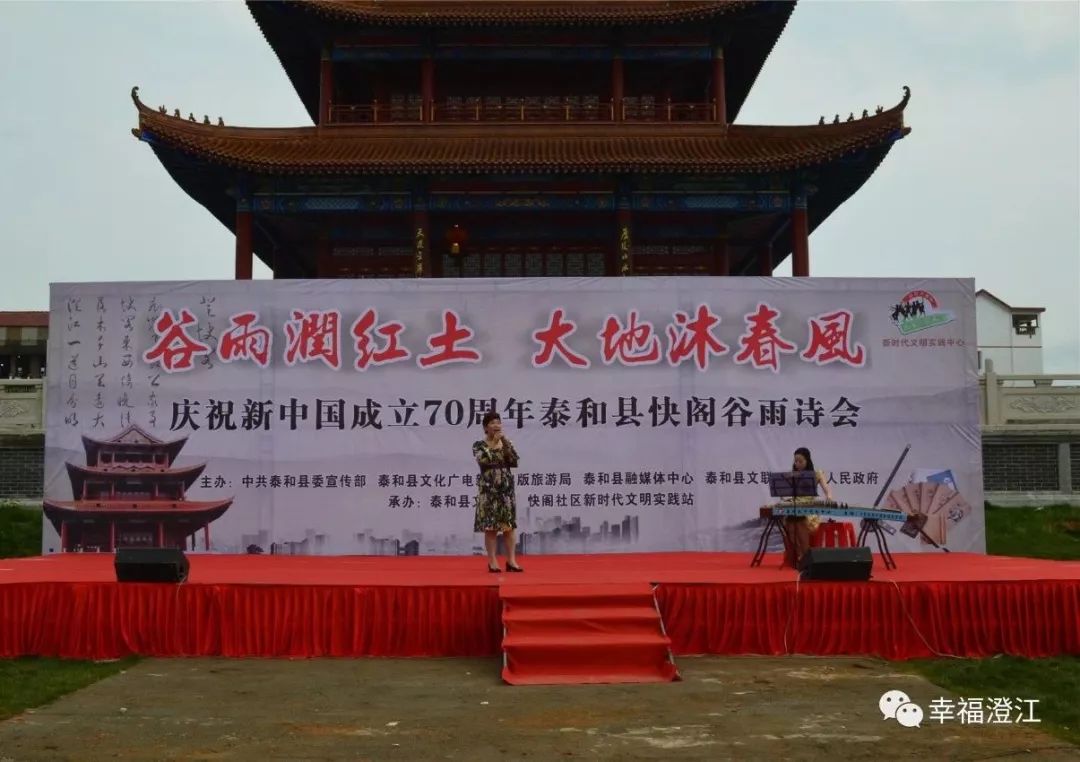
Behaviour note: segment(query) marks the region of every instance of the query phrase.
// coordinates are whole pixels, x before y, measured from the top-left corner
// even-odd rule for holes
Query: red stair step
[[[668,658],[669,650],[667,639],[662,636],[642,637],[623,636],[617,643],[610,636],[584,645],[578,638],[553,640],[547,638],[525,637],[510,640],[504,647],[505,660],[504,679],[511,683],[528,682],[534,684],[548,682],[550,678],[561,676],[560,682],[568,682],[570,676],[576,676],[576,682],[639,682],[670,681],[675,675],[674,666]]]
[[[660,674],[671,663],[667,658],[667,649],[661,646],[649,648],[633,647],[590,652],[586,650],[568,652],[564,649],[546,650],[527,650],[523,652],[511,649],[506,652],[506,670],[513,674],[532,675],[538,677],[545,674],[584,674],[591,675],[634,674],[649,675]]]
[[[537,608],[521,607],[510,609],[503,615],[503,622],[546,621],[561,618],[571,619],[580,617],[601,620],[633,620],[644,619],[656,622],[658,615],[656,609],[651,605],[600,607],[582,605],[575,607],[547,607]]]
[[[506,682],[517,685],[648,682],[668,682],[679,677],[670,656],[670,641],[665,635],[651,586],[646,583],[617,584],[602,583],[553,585],[503,584],[500,588],[505,632],[503,640],[504,664],[503,677]]]
[[[660,632],[660,622],[655,607],[638,606],[632,607],[520,608],[509,609],[503,613],[502,621],[507,630],[517,635],[573,633],[610,632],[653,634]]]
[[[597,584],[528,585],[506,584],[500,586],[500,597],[505,606],[519,604],[531,606],[567,607],[586,605],[590,608],[633,605],[655,605],[651,586],[646,583],[633,583],[623,584],[601,583]]]
[[[514,685],[576,685],[599,684],[654,683],[667,683],[679,679],[675,665],[665,661],[655,672],[631,671],[586,672],[574,673],[547,672],[542,674],[517,672],[507,668],[503,670],[502,676],[505,682]]]
[[[508,633],[503,639],[503,650],[514,648],[541,648],[586,649],[630,647],[669,647],[670,639],[658,631],[654,634],[596,633],[576,633],[533,635],[516,635]]]

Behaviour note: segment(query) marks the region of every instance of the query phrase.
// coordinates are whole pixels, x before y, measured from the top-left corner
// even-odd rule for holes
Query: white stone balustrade
[[[1080,431],[1080,374],[1049,374],[1000,375],[994,372],[993,362],[987,360],[984,378],[980,379],[981,393],[981,420],[984,432],[1017,429],[1037,429],[1045,431]]]
[[[45,397],[44,379],[0,379],[0,433],[14,434],[23,433],[41,433],[44,429]]]

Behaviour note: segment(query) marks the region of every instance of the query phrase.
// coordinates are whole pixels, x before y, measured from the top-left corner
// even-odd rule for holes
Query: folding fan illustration
[[[946,542],[947,527],[951,524],[956,524],[972,512],[971,506],[958,491],[947,485],[936,482],[910,482],[889,492],[885,503],[887,507],[904,512],[913,518],[931,540],[943,546]],[[927,538],[920,538],[922,543],[929,544]]]

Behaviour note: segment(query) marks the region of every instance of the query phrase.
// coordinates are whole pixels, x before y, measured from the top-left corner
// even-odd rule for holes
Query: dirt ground
[[[501,760],[506,758],[617,760],[827,759],[832,760],[980,760],[1009,757],[1043,760],[1080,759],[1080,749],[1038,731],[1038,725],[965,725],[924,720],[921,727],[906,728],[882,717],[877,700],[887,690],[902,690],[927,711],[930,700],[947,694],[923,679],[896,672],[888,663],[867,659],[776,658],[706,658],[679,658],[682,681],[670,684],[554,687],[511,687],[500,682],[498,660],[320,660],[298,661],[194,659],[145,660],[133,668],[44,707],[0,723],[0,761],[47,760]]]

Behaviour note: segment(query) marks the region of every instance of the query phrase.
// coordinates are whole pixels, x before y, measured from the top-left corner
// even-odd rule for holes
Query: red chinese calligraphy
[[[547,327],[533,333],[533,340],[540,345],[541,349],[534,354],[532,358],[533,367],[544,367],[548,366],[557,352],[567,364],[573,367],[590,368],[590,361],[586,357],[576,353],[565,344],[564,340],[576,330],[577,326],[572,320],[564,320],[565,312],[563,308],[558,308],[552,311]]]
[[[285,323],[287,346],[285,353],[285,362],[290,367],[300,362],[310,362],[321,359],[328,367],[336,370],[341,368],[340,349],[340,312],[336,310],[321,310],[304,311],[295,308],[292,312],[292,318]]]
[[[460,318],[454,310],[445,310],[443,317],[443,331],[432,336],[426,341],[432,352],[418,357],[418,365],[424,369],[448,363],[459,362],[478,363],[482,358],[480,351],[470,347],[462,347],[458,345],[474,337],[474,332],[467,326],[461,323]]]
[[[409,358],[411,354],[406,347],[399,345],[397,336],[405,330],[404,324],[392,321],[376,326],[378,319],[377,310],[370,308],[353,323],[350,334],[356,339],[355,346],[356,353],[355,368],[362,371],[370,365],[376,366],[395,362]],[[369,333],[372,329],[386,340],[380,349],[373,349],[373,340]]]
[[[753,313],[745,315],[747,330],[739,339],[741,350],[734,358],[737,364],[751,363],[755,369],[769,368],[774,373],[779,371],[780,354],[795,352],[797,347],[783,338],[775,324],[775,320],[780,317],[781,312],[764,303],[759,303],[757,310]]]
[[[631,310],[628,317],[628,326],[624,329],[619,318],[611,314],[606,319],[603,330],[597,335],[603,341],[602,356],[604,364],[611,364],[617,359],[622,365],[654,364],[659,362],[661,355],[660,338],[654,334],[652,324],[647,321],[638,322],[638,314],[636,310]]]
[[[259,325],[259,314],[253,310],[230,316],[230,328],[223,333],[217,347],[217,355],[221,361],[227,363],[239,360],[251,360],[261,367],[269,367],[272,344],[272,332],[266,327]]]
[[[818,365],[824,365],[838,360],[852,367],[863,367],[866,362],[866,355],[863,345],[856,343],[853,349],[850,344],[850,337],[853,315],[849,310],[839,310],[809,319],[810,336],[807,348],[801,355],[803,359],[814,362]]]
[[[703,371],[707,369],[710,355],[722,356],[730,349],[713,335],[712,329],[721,322],[721,318],[710,311],[707,305],[702,304],[698,307],[696,315],[692,320],[687,313],[680,311],[674,313],[675,325],[668,325],[667,330],[669,339],[668,362],[670,366],[677,366],[687,359],[693,357],[696,367]]]
[[[194,356],[208,354],[212,351],[210,347],[188,334],[188,327],[197,324],[196,318],[187,308],[180,308],[178,317],[174,317],[171,311],[167,309],[163,310],[153,326],[159,340],[143,354],[143,360],[148,364],[158,364],[167,373],[188,371],[194,367]]]

